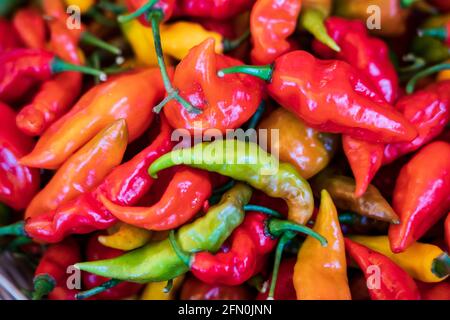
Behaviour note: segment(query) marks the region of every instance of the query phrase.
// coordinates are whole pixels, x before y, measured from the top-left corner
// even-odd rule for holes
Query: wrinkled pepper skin
[[[16,127],[15,122],[16,115],[14,111],[4,103],[0,102],[0,112],[2,119],[2,124],[0,127],[0,202],[16,210],[21,210],[27,207],[27,206],[36,193],[38,192],[39,186],[40,175],[38,170],[24,166],[18,163],[20,158],[32,149],[33,143],[32,139],[26,136]]]
[[[203,282],[199,280],[194,277],[188,277],[184,282],[181,288],[180,297],[181,300],[251,300],[253,297],[250,291],[247,287],[243,286],[210,285]]]
[[[154,114],[151,108],[163,97],[164,89],[159,70],[155,69],[146,69],[135,73],[121,76],[94,87],[84,94],[71,110],[49,127],[41,137],[32,152],[21,159],[21,163],[34,167],[53,169],[57,168],[74,152],[83,145],[108,124],[115,120],[122,118],[127,121],[129,142],[133,141],[143,133],[153,120]],[[135,84],[131,87],[129,83]]]
[[[16,31],[17,31],[22,42],[27,48],[34,49],[44,49],[46,40],[46,28],[44,20],[41,13],[37,10],[30,7],[28,8],[19,9],[15,14],[12,20],[14,26]]]
[[[267,130],[268,139],[267,150],[274,150],[278,154],[281,161],[287,162],[294,166],[304,179],[309,179],[327,166],[331,159],[337,146],[337,139],[333,136],[321,133],[314,129],[309,127],[300,119],[296,117],[290,112],[283,108],[278,108],[261,121],[258,128]],[[278,139],[271,140],[271,130],[278,130]]]
[[[240,65],[239,61],[229,57],[215,53],[215,40],[207,39],[199,45],[191,49],[188,55],[176,66],[173,82],[174,87],[178,89],[181,96],[194,106],[202,111],[201,114],[190,112],[175,100],[169,101],[164,108],[164,112],[171,126],[175,128],[183,128],[193,132],[203,132],[208,129],[215,129],[225,133],[226,129],[238,128],[248,120],[258,108],[262,98],[263,83],[259,80],[255,82],[253,77],[246,75],[232,75],[222,78],[217,77],[217,71],[223,68]]]
[[[0,54],[8,50],[20,47],[22,46],[22,43],[16,30],[11,22],[3,18],[0,18]]]
[[[429,228],[447,213],[450,208],[450,144],[442,141],[436,141],[422,148],[401,170],[396,182],[393,198],[393,208],[400,218],[400,224],[390,226],[389,233],[389,238],[392,251],[396,253],[402,252],[406,249],[415,241],[421,238]]]
[[[126,121],[122,119],[115,122],[101,131],[91,140],[68,159],[58,170],[52,178],[47,184],[33,199],[26,210],[25,218],[33,217],[49,211],[55,210],[58,206],[71,200],[82,194],[93,190],[96,186],[102,182],[105,177],[115,167],[121,163],[128,141]]]
[[[101,200],[106,209],[110,211],[117,218],[122,221],[148,230],[161,231],[174,229],[184,224],[188,221],[198,212],[202,209],[204,202],[208,200],[211,195],[212,187],[207,172],[202,171],[190,168],[182,168],[175,173],[165,192],[157,203],[150,207],[126,207],[115,204],[105,197],[101,197]]]
[[[363,272],[368,282],[373,274],[373,268],[374,266],[378,267],[380,277],[379,282],[379,288],[376,286],[367,287],[372,300],[420,300],[420,293],[414,281],[407,272],[397,265],[387,257],[362,245],[345,238],[346,250]]]
[[[108,234],[98,236],[98,241],[104,246],[125,251],[129,251],[140,247],[144,245],[149,241],[151,237],[151,233],[147,230],[136,227],[122,222],[119,222],[107,230]]]
[[[277,279],[274,295],[274,300],[297,300],[296,295],[295,289],[293,283],[293,279],[294,269],[296,262],[296,258],[286,258],[281,261],[279,269],[279,273]],[[263,293],[261,292],[257,295],[256,300],[266,300],[268,295],[268,290]],[[272,280],[272,275],[269,280],[270,284]]]
[[[347,276],[347,269],[344,240],[340,226],[336,209],[331,198],[326,190],[321,191],[321,202],[318,214],[313,229],[322,235],[328,240],[328,247],[323,247],[316,241],[312,237],[308,236],[299,250],[295,267],[293,279],[297,300],[349,300],[351,299]]]
[[[278,57],[291,49],[291,45],[287,39],[295,31],[302,4],[302,0],[283,0],[279,1],[271,0],[257,0],[251,11],[250,20],[250,27],[253,46],[251,53],[250,52],[252,64],[262,65],[272,63]]]
[[[267,153],[255,143],[231,140],[216,140],[210,143],[200,143],[189,149],[177,149],[157,159],[148,169],[151,176],[162,170],[178,164],[185,164],[192,167],[218,173],[236,180],[245,182],[255,188],[264,192],[271,197],[284,199],[289,208],[288,219],[299,224],[305,224],[311,216],[313,211],[313,196],[309,185],[289,163],[279,163],[275,157]],[[211,155],[212,150],[216,151]],[[278,169],[274,174],[274,170]]]
[[[104,259],[113,259],[123,254],[123,251],[103,246],[98,240],[96,233],[89,238],[85,255],[87,261],[96,261]],[[104,299],[107,300],[121,299],[130,297],[138,292],[142,287],[141,285],[129,282],[121,282],[121,283],[98,294],[93,298],[100,300]],[[90,289],[102,284],[110,279],[84,272],[82,274],[82,281],[84,289]]]
[[[223,0],[219,1],[199,0],[178,0],[176,6],[175,11],[177,15],[199,18],[211,18],[215,20],[226,20],[234,17],[242,13],[251,8],[255,0]]]
[[[117,258],[99,261],[78,263],[76,267],[82,270],[107,277],[141,283],[157,281],[166,281],[186,273],[189,269],[178,256],[171,245],[169,238],[161,241],[153,242],[143,247],[127,253]],[[251,198],[251,189],[245,185],[239,184],[225,194],[219,204],[210,208],[207,213],[190,224],[186,224],[178,230],[175,236],[177,242],[185,252],[206,251],[216,252],[233,231],[243,221],[244,215],[243,207]]]

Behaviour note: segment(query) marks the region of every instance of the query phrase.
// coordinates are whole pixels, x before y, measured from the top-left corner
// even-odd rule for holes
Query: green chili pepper
[[[415,56],[423,58],[427,63],[432,64],[441,62],[448,59],[450,55],[449,47],[448,49],[440,40],[427,36],[417,37],[413,39],[411,47],[411,51]]]
[[[316,39],[330,48],[336,52],[340,52],[340,48],[333,38],[330,37],[325,26],[324,21],[326,17],[324,13],[317,9],[312,8],[308,8],[301,13],[299,21],[299,25],[303,28],[311,33]]]
[[[169,239],[156,242],[152,242],[145,246],[113,259],[94,261],[75,264],[75,267],[81,270],[110,278],[141,283],[159,281],[168,281],[190,270],[177,255],[171,245]],[[244,217],[244,206],[250,200],[252,192],[250,187],[243,184],[238,184],[223,195],[220,203],[210,208],[207,214],[193,222],[180,228],[175,236],[177,242],[184,251],[189,252],[207,251],[214,252],[218,250],[236,227],[240,225]]]
[[[200,143],[191,148],[185,149],[178,149],[164,155],[152,163],[149,169],[149,174],[155,178],[157,172],[178,164],[183,164],[224,175],[240,181],[246,182],[253,187],[262,191],[272,197],[285,199],[289,209],[288,219],[299,224],[305,224],[311,216],[313,211],[313,197],[311,189],[308,183],[296,170],[293,166],[287,163],[279,162],[277,158],[265,151],[254,142],[245,142],[238,140],[227,139],[229,140],[216,140],[212,142]]]

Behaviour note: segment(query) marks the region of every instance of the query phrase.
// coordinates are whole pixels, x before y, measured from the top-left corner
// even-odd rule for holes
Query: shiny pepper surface
[[[241,13],[242,13],[251,8],[255,0],[212,0],[178,0],[176,7],[176,13],[183,16],[212,18],[216,20],[226,20],[232,18]]]
[[[18,32],[19,36],[26,47],[34,49],[42,49],[45,47],[46,35],[46,29],[45,22],[41,14],[38,10],[31,8],[26,8],[22,9],[19,9],[15,14],[12,20],[14,26],[16,31]]]
[[[176,0],[156,0],[150,10],[153,11],[158,10],[162,11],[163,15],[163,21],[167,21],[172,15],[175,5]],[[129,12],[134,12],[141,8],[149,3],[149,0],[124,0]],[[146,26],[150,26],[146,13],[139,16],[139,22]]]
[[[99,236],[98,241],[104,246],[125,251],[129,251],[140,247],[146,244],[150,239],[152,233],[147,230],[136,227],[122,222],[118,222],[117,224],[107,230],[108,234]]]

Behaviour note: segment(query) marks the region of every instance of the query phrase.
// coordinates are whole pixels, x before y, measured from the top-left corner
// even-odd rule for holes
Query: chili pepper
[[[434,284],[431,285],[426,283],[422,284],[422,282],[419,286],[420,293],[422,298],[422,300],[447,300],[447,302],[450,298],[450,282],[448,281],[438,283]]]
[[[386,236],[360,236],[351,236],[350,239],[386,256],[406,271],[415,279],[425,282],[439,282],[444,280],[450,272],[450,259],[448,255],[437,246],[430,244],[416,242],[400,253],[393,253],[390,248],[389,238]]]
[[[450,250],[450,212],[447,216],[447,219],[446,217],[444,225],[445,227],[445,237],[447,248],[447,250]]]
[[[407,272],[397,265],[387,257],[362,245],[345,238],[345,246],[347,251],[351,257],[358,265],[363,272],[368,282],[373,275],[374,268],[378,268],[379,279],[376,285],[368,286],[369,293],[372,300],[420,300],[420,296],[419,291],[413,279],[409,276]]]
[[[273,197],[284,199],[289,207],[288,219],[299,224],[305,224],[312,215],[313,207],[313,197],[309,185],[289,163],[279,163],[275,157],[267,153],[255,143],[231,140],[216,140],[210,143],[200,143],[189,149],[178,149],[166,154],[155,161],[149,168],[149,174],[154,177],[157,172],[178,164],[185,164],[192,167],[214,172],[230,177],[236,180],[243,181]],[[216,150],[212,154],[211,150]]]
[[[1,18],[0,19],[0,54],[4,52],[5,51],[16,48],[22,46],[22,44],[18,34],[11,22],[5,19]]]
[[[79,290],[73,289],[69,289],[65,286],[60,286],[62,287],[55,287],[48,295],[48,299],[51,300],[76,300],[76,295],[78,291]]]
[[[373,28],[371,31],[376,34],[391,37],[397,37],[403,35],[407,29],[407,19],[410,14],[410,9],[402,5],[402,1],[396,0],[372,0],[369,5],[377,6],[377,12],[382,25],[378,28]],[[345,18],[356,19],[366,22],[370,18],[370,14],[373,14],[373,11],[368,12],[368,2],[357,0],[336,0],[334,3],[334,14]],[[371,24],[376,26],[376,20],[370,20]]]
[[[450,144],[442,141],[435,141],[422,148],[401,170],[396,182],[393,198],[393,209],[399,214],[400,220],[400,224],[390,227],[389,232],[389,237],[392,251],[396,253],[404,251],[409,246],[416,240],[420,239],[430,227],[436,223],[450,208]]]
[[[369,185],[366,192],[361,197],[356,197],[353,192],[355,185],[355,181],[351,178],[345,176],[332,174],[326,171],[313,178],[315,179],[311,182],[314,193],[317,197],[320,195],[321,191],[325,189],[331,196],[335,204],[339,209],[351,211],[367,217],[396,224],[400,223],[397,215],[386,200],[385,200],[376,187]]]
[[[302,1],[296,0],[285,0],[281,1],[267,0],[257,0],[251,11],[250,21],[250,25],[253,47],[251,53],[251,59],[252,63],[260,65],[271,63],[278,57],[291,49],[291,45],[287,39],[295,30],[302,3]]]
[[[290,112],[283,108],[278,108],[261,121],[258,128],[267,130],[268,138],[267,148],[278,154],[280,160],[292,164],[305,179],[309,179],[327,166],[331,159],[337,146],[337,138],[331,135],[321,133],[305,124],[302,120],[297,118]],[[272,130],[278,130],[278,139],[274,138],[272,142]]]
[[[292,51],[276,59],[273,66],[237,66],[219,71],[219,77],[229,73],[241,72],[251,74],[270,82],[267,86],[268,94],[282,106],[294,113],[309,125],[321,131],[347,134],[355,138],[375,142],[411,141],[417,134],[414,128],[405,118],[386,103],[381,101],[376,92],[372,90],[372,86],[360,72],[344,61],[333,60],[325,61],[317,59],[306,51]]]
[[[143,292],[140,297],[140,300],[175,300],[175,295],[181,286],[183,286],[184,274],[173,279],[173,284],[169,291],[167,291],[167,282],[151,282],[147,284]]]
[[[94,5],[96,1],[94,0],[64,0],[68,7],[69,6],[74,6],[78,7],[81,13],[85,13]]]
[[[422,36],[427,36],[436,38],[442,41],[443,41],[446,46],[450,47],[450,21],[448,21],[444,26],[431,28],[420,29],[419,31],[419,35]]]
[[[147,20],[151,12],[159,11],[161,15],[162,22],[167,21],[172,15],[175,5],[175,0],[124,0],[130,14],[123,16],[118,17],[119,22],[123,23],[131,20],[137,17],[142,24],[148,26],[152,24]]]
[[[189,168],[183,168],[176,172],[165,192],[157,203],[150,207],[125,207],[115,204],[102,195],[100,199],[104,206],[109,211],[120,220],[127,223],[149,230],[154,230],[158,231],[174,229],[182,225],[191,219],[202,207],[205,201],[210,197],[212,189],[207,173],[202,171]]]
[[[344,239],[340,228],[336,209],[330,196],[326,190],[321,190],[321,202],[318,215],[314,225],[313,230],[323,235],[327,240],[329,244],[327,247],[322,247],[315,242],[311,237],[307,237],[299,250],[294,271],[293,281],[298,300],[309,300],[313,299],[328,300],[347,300],[351,299],[349,286],[348,286]]]
[[[46,29],[44,20],[42,16],[39,11],[33,8],[29,7],[27,8],[19,9],[15,14],[12,20],[13,25],[21,40],[25,45],[26,47],[34,49],[44,49],[46,40]]]
[[[76,268],[103,276],[140,283],[169,280],[187,272],[189,269],[177,255],[171,246],[169,239],[156,242],[152,242],[143,247],[125,254],[117,258],[100,261],[77,263]],[[245,185],[239,184],[225,194],[219,204],[210,208],[207,214],[190,224],[185,225],[177,232],[176,239],[184,251],[191,252],[203,250],[216,252],[232,232],[242,221],[244,216],[243,206],[248,202],[251,196],[251,189]]]
[[[437,7],[440,11],[445,12],[449,12],[450,10],[450,3],[447,2],[449,1],[443,0],[428,0],[433,6]]]
[[[66,71],[75,71],[90,74],[104,78],[104,74],[98,70],[83,66],[70,64],[58,58],[52,53],[43,50],[27,49],[14,49],[0,55],[0,73],[1,77],[0,86],[0,99],[7,102],[16,100],[24,95],[36,82],[48,80],[55,74]]]
[[[431,37],[424,36],[422,37],[416,37],[412,40],[411,45],[411,52],[415,55],[424,59],[428,63],[438,63],[450,58],[450,52],[446,46],[439,40]]]
[[[125,251],[129,251],[140,247],[144,245],[149,241],[151,237],[151,233],[148,231],[122,222],[118,222],[117,224],[112,227],[108,229],[108,235],[100,235],[97,240],[104,246]]]
[[[238,15],[250,9],[255,1],[253,0],[227,0],[218,2],[216,1],[211,1],[183,0],[178,1],[175,9],[176,15],[186,16],[198,18],[211,18],[215,20],[225,20],[236,17]]]
[[[450,70],[444,70],[439,72],[436,78],[436,81],[441,81],[450,80]],[[446,63],[449,64],[450,64],[450,60],[447,60]]]
[[[229,57],[214,53],[215,43],[213,39],[207,39],[199,45],[193,48],[175,69],[173,84],[192,106],[202,111],[201,114],[190,111],[176,101],[169,101],[164,108],[164,112],[170,124],[175,128],[184,128],[191,131],[198,130],[204,131],[212,128],[224,132],[228,129],[238,128],[248,120],[256,111],[261,101],[263,85],[261,81],[254,81],[253,77],[236,75],[221,80],[217,75],[217,70],[226,67],[240,65],[239,61]]]
[[[147,69],[134,73],[120,76],[105,83],[95,86],[82,96],[73,108],[56,122],[42,135],[33,151],[21,159],[21,163],[31,166],[51,169],[59,167],[73,152],[84,144],[109,123],[120,118],[127,120],[129,142],[133,141],[144,132],[151,122],[154,116],[150,108],[162,97],[164,90],[158,69]],[[133,87],[128,85],[134,83]]]
[[[25,208],[39,189],[39,171],[35,169],[31,169],[19,164],[19,158],[31,150],[33,143],[32,139],[26,136],[16,127],[15,122],[16,113],[10,107],[5,104],[0,102],[0,113],[2,116],[2,124],[0,127],[0,202],[5,204],[16,210],[21,210]]]
[[[87,261],[97,261],[105,259],[112,259],[122,255],[123,251],[107,247],[98,242],[97,235],[93,234],[89,239],[86,250],[86,257]],[[141,285],[129,282],[122,282],[100,293],[95,296],[96,299],[108,299],[106,300],[126,298],[136,294],[142,287]],[[90,289],[95,287],[110,279],[88,273],[82,273],[82,283],[85,288]],[[80,299],[78,295],[76,299]]]
[[[339,214],[339,220],[344,234],[386,234],[390,223],[378,220],[370,218],[351,212],[344,212]]]
[[[188,277],[184,282],[181,288],[180,297],[181,300],[249,300],[253,298],[252,294],[248,288],[244,286],[236,286],[214,285],[207,284],[199,280],[194,277]]]
[[[274,295],[274,300],[296,300],[296,294],[295,289],[293,285],[293,276],[296,259],[294,258],[288,258],[281,261],[277,282]],[[267,300],[268,295],[268,291],[264,292],[261,292],[257,295],[256,300]],[[271,283],[272,279],[272,275],[269,280]]]
[[[199,23],[207,30],[212,31],[221,34],[224,38],[233,39],[237,36],[236,31],[238,31],[234,29],[237,29],[235,25],[237,21],[233,20],[228,20],[220,21],[215,19],[207,18],[200,18],[195,21]]]
[[[93,190],[96,186],[102,182],[105,177],[113,168],[121,163],[128,141],[126,121],[121,119],[115,122],[101,131],[91,140],[69,158],[58,170],[52,178],[47,184],[33,199],[26,210],[25,218],[37,216],[44,213],[55,209],[60,205],[69,201],[75,198],[79,195]]]
[[[188,266],[193,275],[206,283],[214,284],[235,285],[241,284],[248,280],[258,272],[261,267],[261,257],[271,252],[275,246],[278,238],[286,231],[301,232],[310,235],[324,245],[326,244],[326,240],[321,236],[310,229],[304,226],[267,216],[260,212],[250,212],[246,214],[243,222],[232,234],[230,238],[230,248],[225,252],[220,252],[214,255],[208,252],[201,252],[193,254],[188,254],[182,251],[169,234],[172,245],[179,256]]]
[[[36,269],[33,281],[34,285],[34,290],[32,296],[33,300],[38,300],[52,292],[57,287],[67,287],[66,281],[70,273],[67,272],[68,267],[78,262],[81,258],[79,246],[74,239],[68,238],[62,242],[49,246],[40,261]]]

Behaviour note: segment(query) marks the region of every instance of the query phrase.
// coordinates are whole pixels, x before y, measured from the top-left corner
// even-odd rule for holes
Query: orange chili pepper
[[[33,8],[25,8],[17,11],[12,20],[14,26],[20,38],[26,47],[36,49],[42,49],[45,47],[46,33],[45,23],[43,18],[39,11]]]

